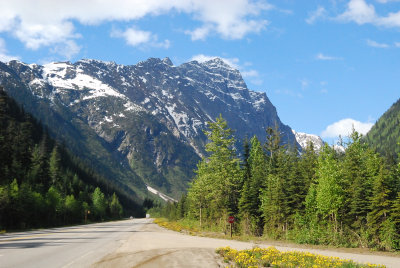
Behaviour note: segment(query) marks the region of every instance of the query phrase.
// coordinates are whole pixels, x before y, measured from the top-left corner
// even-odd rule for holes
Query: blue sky
[[[151,57],[170,57],[175,66],[193,59],[204,60],[214,57],[221,57],[241,72],[250,90],[265,92],[275,106],[282,121],[297,131],[320,135],[330,143],[339,134],[345,135],[353,125],[364,134],[378,118],[400,97],[400,0],[274,0],[259,1],[235,0],[136,0],[131,1],[117,0],[110,1],[50,0],[14,0],[0,2],[0,61],[18,59],[24,62],[41,64],[53,61],[76,61],[82,58],[91,58],[130,65]]]

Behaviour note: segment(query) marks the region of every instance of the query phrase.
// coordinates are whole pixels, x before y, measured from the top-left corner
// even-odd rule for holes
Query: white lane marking
[[[83,255],[73,261],[62,267],[63,268],[69,267],[70,266],[74,263],[90,254],[94,252],[93,250],[91,251],[90,251]]]

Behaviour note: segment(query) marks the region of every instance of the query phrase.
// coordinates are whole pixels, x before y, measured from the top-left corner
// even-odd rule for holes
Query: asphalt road
[[[0,235],[0,267],[83,267],[110,268],[138,267],[143,268],[174,267],[222,267],[226,266],[215,252],[215,248],[228,246],[238,249],[251,248],[255,246],[262,247],[268,247],[269,245],[186,235],[161,228],[153,223],[151,219],[135,219],[129,220],[64,228],[51,229],[32,232],[16,233]],[[388,267],[400,267],[400,258],[378,254],[365,254],[319,249],[313,249],[276,246],[278,250],[286,251],[291,250],[305,251],[328,256],[336,256],[342,258],[355,260],[356,262],[382,264]]]
[[[71,227],[49,229],[37,231],[16,233],[9,233],[0,235],[0,267],[39,267],[43,268],[50,267],[87,267],[94,263],[106,255],[120,247],[131,235],[141,229],[149,221],[144,219],[137,219],[121,221],[102,223]]]

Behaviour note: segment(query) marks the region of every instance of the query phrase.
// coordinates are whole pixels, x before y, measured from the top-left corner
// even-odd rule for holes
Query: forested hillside
[[[25,112],[0,88],[0,229],[15,229],[52,226],[77,223],[81,223],[86,220],[93,221],[123,217],[123,212],[141,214],[141,206],[137,205],[122,189],[83,164],[80,159],[70,154],[62,145],[57,143],[49,137],[47,131],[29,114]]]
[[[49,130],[50,135],[58,141],[64,141],[67,149],[92,166],[107,178],[117,183],[132,195],[142,200],[149,196],[146,185],[178,199],[187,189],[197,163],[205,152],[204,147],[206,138],[202,131],[208,121],[222,114],[235,128],[239,137],[258,135],[262,140],[265,127],[277,125],[282,133],[282,142],[296,144],[296,139],[289,126],[282,123],[275,108],[265,93],[253,91],[248,88],[240,72],[220,59],[216,58],[205,62],[190,61],[175,67],[169,58],[150,58],[133,65],[124,65],[91,59],[85,59],[74,62],[54,62],[43,65],[27,64],[15,60],[5,63],[0,62],[0,84],[14,100],[43,123]]]
[[[383,114],[376,123],[366,135],[366,141],[374,148],[380,153],[393,159],[397,158],[400,151],[400,146],[397,145],[400,141],[400,98],[397,102],[392,105],[390,109]]]
[[[345,153],[341,153],[325,145],[320,153],[316,153],[311,143],[303,153],[299,154],[296,148],[290,148],[281,145],[279,131],[268,128],[266,143],[262,144],[255,136],[245,145],[244,160],[240,159],[234,148],[235,140],[225,120],[220,117],[213,123],[209,123],[209,130],[205,132],[210,141],[205,148],[209,154],[198,165],[195,178],[186,196],[182,198],[178,204],[171,204],[164,209],[164,215],[177,219],[186,218],[205,228],[227,232],[227,216],[236,216],[235,232],[246,235],[263,236],[276,239],[289,239],[300,243],[329,244],[338,246],[369,247],[391,250],[400,250],[400,164],[391,164],[363,142],[361,136],[356,132],[351,134]]]

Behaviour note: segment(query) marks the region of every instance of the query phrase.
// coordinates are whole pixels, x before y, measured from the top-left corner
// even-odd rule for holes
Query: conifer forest
[[[235,217],[234,232],[237,234],[295,241],[299,243],[318,244],[353,247],[365,247],[386,250],[400,250],[400,164],[388,160],[369,147],[362,136],[355,131],[345,140],[346,152],[339,152],[326,144],[320,152],[316,152],[311,142],[301,153],[295,146],[282,145],[278,130],[270,127],[266,131],[266,142],[262,144],[256,136],[244,141],[243,152],[237,152],[235,144],[234,131],[230,129],[223,118],[219,116],[214,123],[209,123],[205,133],[210,141],[206,146],[207,155],[198,164],[195,177],[186,195],[177,203],[164,207],[161,214],[174,220],[187,220],[195,222],[202,228],[227,232],[228,226],[227,219],[230,215]]]
[[[5,92],[0,90],[0,230],[14,230],[65,225],[121,218],[124,214],[124,206],[128,208],[130,213],[142,213],[141,208],[126,196],[123,191],[89,168],[78,158],[70,154],[63,145],[56,142],[51,138],[43,126],[16,104]]]

